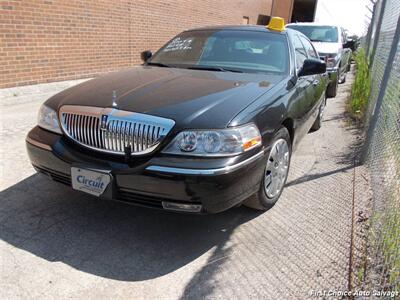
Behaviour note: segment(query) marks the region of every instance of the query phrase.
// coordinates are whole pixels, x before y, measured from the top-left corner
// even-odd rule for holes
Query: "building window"
[[[257,25],[264,25],[264,26],[268,25],[268,24],[270,20],[270,16],[259,14],[258,17],[257,21]]]
[[[243,16],[242,23],[244,25],[248,25],[249,23],[249,17],[245,16]]]

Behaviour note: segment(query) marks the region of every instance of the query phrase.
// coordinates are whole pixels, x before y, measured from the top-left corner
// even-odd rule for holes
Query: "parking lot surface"
[[[293,156],[289,179],[280,201],[269,211],[262,213],[241,206],[216,215],[197,216],[150,210],[102,200],[73,190],[35,173],[27,158],[24,139],[27,132],[36,122],[36,114],[42,100],[0,103],[1,121],[0,244],[1,263],[0,286],[1,298],[79,298],[100,299],[105,298],[156,299],[204,298],[243,299],[253,298],[274,299],[305,299],[312,296],[312,291],[328,289],[347,290],[348,282],[353,204],[362,205],[362,199],[353,199],[353,179],[364,172],[361,166],[354,169],[354,148],[357,143],[357,132],[349,126],[344,115],[345,99],[349,93],[352,77],[349,73],[347,84],[340,85],[338,97],[328,100],[323,127],[318,131],[307,135]]]

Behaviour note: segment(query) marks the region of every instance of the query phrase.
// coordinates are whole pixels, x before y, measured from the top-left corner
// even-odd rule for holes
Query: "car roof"
[[[262,25],[222,25],[220,26],[209,26],[184,30],[187,31],[208,30],[235,30],[250,31],[267,32],[284,34],[286,33],[286,29],[279,31],[269,30],[266,26]]]
[[[290,26],[320,26],[330,26],[340,28],[340,26],[333,24],[324,23],[312,22],[298,22],[296,23],[290,23],[285,26]]]

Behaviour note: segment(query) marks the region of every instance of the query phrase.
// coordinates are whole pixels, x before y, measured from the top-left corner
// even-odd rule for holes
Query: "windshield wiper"
[[[310,39],[310,41],[315,42],[325,42],[323,40],[317,39]]]
[[[209,66],[196,65],[188,67],[188,69],[199,70],[219,71],[222,72],[230,72],[243,73],[243,71],[237,69],[233,69],[224,67],[214,66]]]
[[[166,64],[155,62],[148,62],[144,65],[156,66],[161,67],[171,68],[171,66]]]
[[[193,66],[187,67],[187,69],[202,70],[216,71],[225,72],[230,72],[243,73],[243,71],[235,69],[228,68],[216,66],[209,66],[195,65]],[[144,65],[156,66],[161,67],[171,68],[173,66],[162,63],[156,62],[149,62]]]

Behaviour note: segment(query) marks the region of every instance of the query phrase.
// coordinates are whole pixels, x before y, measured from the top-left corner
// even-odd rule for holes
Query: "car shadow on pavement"
[[[242,224],[258,216],[260,213],[244,207],[234,208],[216,215],[192,215],[152,210],[100,199],[74,191],[67,187],[51,181],[42,175],[35,174],[12,186],[0,193],[0,238],[11,245],[51,262],[59,261],[81,271],[107,278],[125,281],[137,281],[155,278],[169,273],[186,265],[213,248],[207,263],[223,259],[228,253],[224,246],[235,229]]]
[[[337,173],[342,172],[347,172],[352,169],[353,169],[353,166],[351,164],[350,166],[346,166],[342,168],[336,169],[332,171],[325,172],[314,174],[307,174],[294,180],[289,181],[285,186],[286,187],[292,186],[304,183],[310,181],[320,179],[320,178],[330,176]]]

